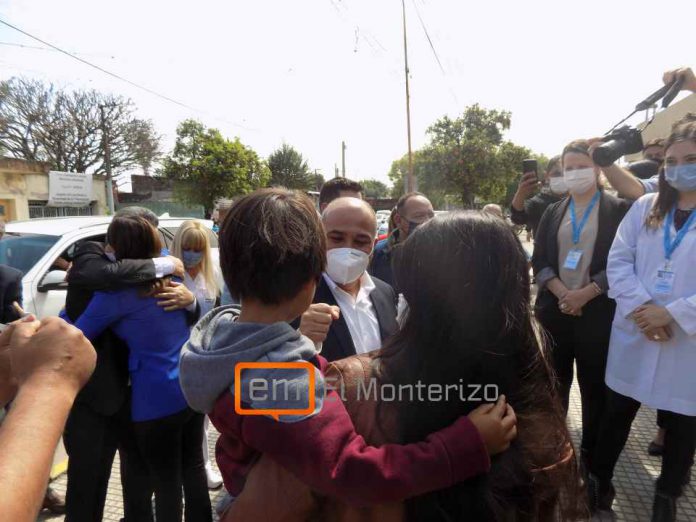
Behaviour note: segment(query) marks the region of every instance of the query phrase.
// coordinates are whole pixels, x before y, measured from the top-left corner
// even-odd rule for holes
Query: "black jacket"
[[[0,323],[8,323],[13,321],[19,319],[19,314],[11,304],[16,301],[20,305],[22,305],[22,285],[21,280],[23,276],[21,271],[6,265],[0,265],[0,303],[2,307],[0,314]]]
[[[371,292],[370,297],[379,325],[381,338],[383,342],[389,337],[397,332],[398,328],[397,318],[397,297],[391,286],[373,276],[372,279],[376,288]],[[322,345],[321,355],[329,361],[339,360],[356,354],[355,347],[347,324],[342,314],[333,322]],[[315,292],[313,303],[325,303],[330,305],[337,306],[337,302],[323,276]],[[299,321],[295,324],[299,327]]]
[[[539,193],[524,202],[524,210],[520,211],[511,206],[511,218],[512,222],[518,225],[526,225],[534,233],[537,229],[542,216],[547,208],[551,205],[564,198],[549,191],[545,191]]]
[[[154,263],[150,260],[122,260],[112,263],[105,255],[104,245],[96,242],[85,242],[79,246],[73,258],[72,265],[67,277],[68,287],[66,302],[66,313],[73,322],[82,314],[89,304],[94,291],[114,289],[120,286],[137,285],[156,278]],[[76,400],[89,406],[98,413],[105,415],[113,415],[118,411],[127,395],[129,374],[128,369],[128,349],[126,344],[108,329],[93,341],[97,356],[96,368],[89,381],[77,396]]]
[[[606,287],[606,271],[608,255],[619,225],[632,204],[628,201],[617,198],[603,191],[599,200],[598,219],[598,231],[590,267],[590,277],[602,288]],[[557,275],[559,272],[558,251],[558,231],[571,199],[567,197],[547,208],[542,217],[535,235],[535,243],[532,264],[535,276],[545,268],[551,268]],[[536,307],[557,306],[557,299],[545,286],[540,292],[537,298]]]

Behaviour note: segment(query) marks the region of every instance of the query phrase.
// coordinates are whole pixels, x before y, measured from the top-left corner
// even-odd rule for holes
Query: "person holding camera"
[[[606,273],[607,257],[618,226],[629,208],[629,203],[604,192],[599,181],[600,172],[590,156],[590,143],[579,139],[566,146],[561,157],[564,178],[569,190],[569,197],[549,206],[542,217],[536,233],[532,264],[539,290],[535,306],[538,320],[549,334],[552,350],[553,362],[564,409],[567,414],[574,362],[577,368],[582,405],[581,465],[586,465],[591,458],[604,408],[605,396],[604,375],[615,302],[607,296],[608,285]]]
[[[536,229],[543,214],[547,207],[563,198],[567,192],[562,170],[560,156],[554,156],[548,163],[544,177],[545,187],[537,194],[530,198],[540,185],[537,172],[524,172],[511,204],[511,221],[517,225],[526,225],[529,231],[533,234]]]
[[[696,257],[696,115],[676,124],[666,144],[665,168],[659,174],[659,193],[643,196],[633,206],[620,227],[610,253],[607,271],[611,297],[616,298],[617,310],[613,325],[606,377],[609,393],[599,436],[599,443],[593,453],[588,484],[590,506],[594,511],[611,509],[615,490],[611,484],[614,468],[628,437],[633,420],[642,403],[656,409],[662,416],[666,429],[661,474],[657,481],[652,522],[676,521],[676,500],[681,494],[691,468],[696,447],[696,390],[692,374],[696,366],[696,279],[693,273],[693,264]]]
[[[659,175],[655,175],[647,179],[640,179],[634,175],[630,171],[615,164],[611,163],[610,165],[601,167],[610,184],[624,197],[635,200],[646,194],[650,193],[657,192],[659,187]],[[696,75],[691,68],[681,68],[665,72],[663,76],[663,83],[668,84],[679,78],[683,79],[682,90],[696,93]],[[592,142],[601,142],[602,138],[590,140]],[[593,150],[599,146],[599,143],[593,143]]]

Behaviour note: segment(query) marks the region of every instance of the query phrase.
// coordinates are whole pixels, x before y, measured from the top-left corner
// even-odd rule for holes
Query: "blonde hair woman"
[[[219,302],[221,289],[220,278],[220,272],[217,260],[213,258],[210,246],[210,232],[200,221],[188,220],[180,226],[174,238],[172,249],[172,255],[182,260],[185,269],[184,284],[194,295],[200,311],[200,317],[211,311]],[[208,448],[208,433],[209,421],[206,415],[204,426],[203,454],[208,485],[209,489],[216,489],[222,485],[222,477],[212,468]]]
[[[209,312],[215,305],[221,291],[219,269],[211,253],[210,242],[210,232],[200,221],[190,220],[184,222],[178,229],[173,242],[172,255],[182,260],[185,270],[184,283],[187,287],[196,297],[197,302],[200,307],[200,315],[202,316]]]

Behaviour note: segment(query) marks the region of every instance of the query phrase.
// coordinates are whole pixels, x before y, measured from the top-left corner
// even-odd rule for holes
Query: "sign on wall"
[[[92,174],[69,172],[49,171],[49,198],[47,206],[52,207],[84,207],[90,205],[92,198]]]

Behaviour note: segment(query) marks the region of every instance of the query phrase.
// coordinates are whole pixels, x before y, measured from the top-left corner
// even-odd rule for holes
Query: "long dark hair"
[[[468,391],[475,390],[468,385],[496,386],[514,408],[518,417],[518,436],[509,450],[493,459],[490,473],[444,490],[412,499],[407,502],[408,520],[546,520],[544,513],[554,513],[554,520],[577,516],[577,478],[571,443],[556,391],[548,354],[539,339],[532,317],[527,259],[521,244],[504,221],[482,213],[465,212],[436,217],[417,229],[395,253],[394,272],[410,309],[401,329],[382,350],[379,359],[380,384],[406,385],[419,382],[444,386],[463,383]],[[446,401],[380,403],[379,409],[395,407],[401,442],[416,442],[473,410],[482,403],[462,401],[457,394]],[[554,477],[537,471],[550,466],[557,468]],[[564,466],[554,466],[567,456]]]
[[[107,229],[106,241],[113,249],[117,259],[148,259],[161,256],[162,244],[157,229],[144,217],[136,215],[115,216]],[[164,278],[142,285],[142,295],[151,296],[168,283],[168,278]]]
[[[656,228],[660,226],[668,212],[677,204],[679,196],[679,191],[668,184],[665,178],[665,167],[662,167],[659,174],[659,193],[651,211],[646,220],[646,225],[650,228]],[[680,141],[691,141],[696,142],[696,114],[690,113],[674,125],[669,137],[665,142],[665,152],[673,145]]]

